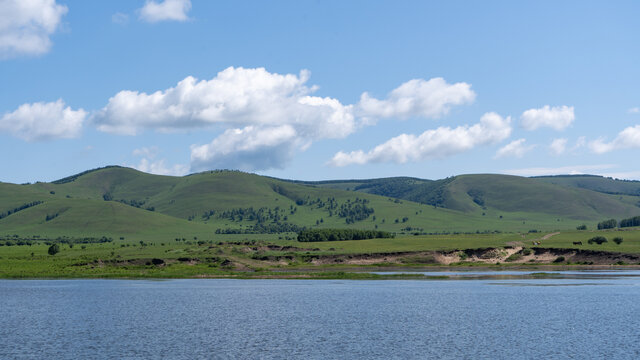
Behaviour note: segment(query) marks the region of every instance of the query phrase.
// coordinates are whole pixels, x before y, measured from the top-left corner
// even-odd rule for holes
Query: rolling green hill
[[[112,166],[88,171],[49,183],[22,185],[0,183],[0,236],[11,234],[48,236],[105,236],[150,239],[159,238],[210,237],[221,233],[248,236],[254,234],[291,232],[305,228],[353,228],[412,233],[477,232],[571,229],[583,223],[593,227],[597,221],[607,218],[621,218],[640,215],[640,208],[630,186],[623,196],[600,192],[572,183],[553,183],[550,179],[495,175],[463,175],[435,181],[404,177],[382,179],[309,182],[288,181],[236,171],[213,171],[178,177],[152,175],[128,168]]]
[[[393,197],[467,213],[474,213],[492,211],[510,213],[536,213],[588,221],[608,216],[613,217],[623,217],[638,213],[640,209],[637,205],[640,197],[634,197],[634,186],[640,186],[640,182],[625,182],[596,177],[585,176],[586,179],[598,178],[600,186],[593,183],[591,188],[566,181],[555,183],[551,180],[566,179],[561,177],[543,178],[528,178],[506,175],[479,174],[475,175],[463,175],[435,181],[401,177],[395,178],[364,180],[352,180],[346,183],[353,185],[350,190]],[[321,187],[334,187],[332,182],[309,182],[305,184]],[[626,191],[626,197],[612,196]],[[606,185],[609,190],[619,190],[610,192],[601,191]]]
[[[593,175],[562,175],[558,176],[547,176],[535,177],[533,179],[553,184],[574,187],[591,190],[603,193],[618,195],[623,195],[640,196],[640,181],[630,180],[622,180],[616,179]]]

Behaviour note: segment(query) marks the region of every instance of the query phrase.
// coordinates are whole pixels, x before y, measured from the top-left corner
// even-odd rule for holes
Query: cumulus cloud
[[[182,176],[187,174],[189,169],[188,166],[181,164],[176,164],[172,166],[166,166],[165,159],[155,160],[156,156],[160,153],[160,149],[154,145],[150,147],[144,147],[133,150],[132,155],[136,157],[141,157],[138,165],[133,165],[132,167],[140,171],[160,175]]]
[[[598,174],[602,174],[602,170],[605,170],[617,167],[615,164],[599,164],[597,165],[576,165],[550,168],[548,167],[540,167],[517,169],[504,170],[500,173],[521,176],[532,176],[555,175],[561,175]]]
[[[163,21],[186,21],[190,19],[187,14],[191,8],[191,0],[166,0],[159,2],[152,0],[147,0],[144,6],[139,11],[141,20],[153,23]]]
[[[144,172],[159,175],[182,176],[188,174],[188,166],[180,164],[176,164],[172,166],[167,166],[164,159],[153,161],[147,158],[142,158],[139,163],[139,164],[133,167],[138,170]]]
[[[263,128],[250,126],[240,129],[229,129],[208,144],[198,146],[194,145],[191,149],[191,171],[201,171],[214,168],[230,168],[244,170],[261,170],[273,168],[281,168],[292,158],[296,148],[305,148],[304,140],[299,137],[294,127],[287,125]]]
[[[101,131],[121,134],[134,135],[146,129],[154,129],[166,132],[217,125],[228,130],[210,144],[193,147],[192,166],[196,169],[226,166],[231,161],[242,163],[244,168],[253,170],[280,167],[292,156],[294,151],[315,140],[331,138],[342,138],[354,132],[359,127],[350,105],[344,105],[334,98],[312,96],[317,87],[305,85],[309,78],[309,71],[302,71],[299,75],[270,73],[263,68],[249,69],[230,67],[217,74],[213,79],[199,81],[192,77],[185,78],[174,87],[150,94],[132,91],[121,91],[111,98],[106,106],[93,116],[93,120]],[[278,142],[259,143],[254,140],[257,133],[262,136],[277,135]],[[252,146],[260,149],[260,153],[253,154]],[[274,161],[263,161],[268,156],[273,157]]]
[[[500,158],[509,157],[522,158],[525,153],[533,149],[536,146],[534,145],[529,146],[525,145],[526,139],[523,138],[513,141],[501,148],[497,151],[495,157],[496,159]]]
[[[550,152],[554,155],[558,156],[563,154],[566,152],[566,148],[568,141],[566,138],[557,138],[559,139],[554,139],[549,146]]]
[[[311,137],[343,137],[353,132],[357,126],[350,106],[344,106],[337,99],[309,96],[317,88],[305,86],[309,76],[309,71],[302,71],[299,76],[291,74],[284,75],[268,72],[264,68],[250,69],[229,67],[210,80],[198,80],[192,77],[188,77],[178,83],[177,86],[150,94],[134,91],[121,91],[111,98],[106,106],[95,114],[93,119],[97,124],[99,130],[112,133],[133,135],[145,129],[156,129],[167,131],[200,127],[216,124],[238,128],[249,126],[277,126],[290,123],[303,135]]]
[[[60,99],[55,102],[40,102],[29,104],[24,104],[20,106],[14,111],[10,113],[5,113],[0,119],[0,131],[9,133],[19,138],[29,141],[35,141],[65,138],[72,138],[76,137],[80,134],[84,120],[85,120],[88,113],[81,109],[74,110],[70,107],[65,105],[64,101]]]
[[[601,138],[593,141],[589,143],[589,147],[592,152],[599,154],[607,153],[614,150],[623,149],[640,148],[640,124],[635,126],[626,128],[619,133],[613,141],[607,142]]]
[[[558,131],[566,129],[575,120],[574,107],[563,106],[551,107],[548,104],[543,107],[538,109],[531,109],[524,111],[521,117],[521,125],[527,130],[535,130],[542,127],[548,127]]]
[[[57,4],[55,0],[0,0],[0,58],[10,58],[22,55],[39,55],[48,52],[52,45],[50,37],[60,26],[61,20],[68,10],[66,6]]]
[[[369,124],[369,119],[388,117],[436,117],[446,114],[452,106],[472,102],[476,95],[466,83],[449,84],[440,78],[428,80],[411,80],[392,91],[386,100],[377,100],[364,93],[358,105],[347,105],[334,98],[314,96],[317,86],[307,85],[311,73],[305,70],[296,75],[271,73],[263,68],[250,69],[229,67],[209,80],[199,80],[190,76],[178,82],[174,87],[150,93],[127,90],[116,93],[102,109],[94,113],[92,119],[100,131],[125,135],[134,135],[147,130],[166,132],[200,128],[221,128],[226,131],[210,143],[192,145],[191,166],[194,171],[223,167],[257,170],[283,167],[293,156],[297,150],[303,150],[316,140],[343,138],[355,132],[359,127]]]
[[[452,106],[472,103],[475,99],[476,95],[469,84],[463,82],[450,84],[441,78],[433,78],[427,81],[420,79],[414,79],[406,82],[390,92],[386,99],[380,100],[373,97],[366,92],[362,94],[358,107],[358,114],[365,118],[395,118],[404,119],[412,117],[437,118],[448,113]]]
[[[328,164],[335,166],[344,166],[355,164],[378,163],[382,162],[405,163],[411,161],[419,161],[434,158],[443,158],[467,151],[479,146],[495,143],[507,138],[511,135],[510,117],[504,118],[495,113],[487,113],[482,116],[479,123],[469,126],[460,126],[455,128],[443,127],[426,131],[420,135],[404,134],[395,137],[367,152],[360,150],[347,153],[341,151],[336,154]]]

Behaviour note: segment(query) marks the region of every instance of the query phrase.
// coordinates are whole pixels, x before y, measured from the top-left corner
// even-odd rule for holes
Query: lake
[[[325,280],[0,280],[0,358],[108,358],[127,359],[150,358],[186,359],[203,358],[332,359],[355,358],[403,359],[418,358],[510,358],[578,358],[640,359],[640,271],[620,272],[567,272],[567,278],[539,279],[412,280],[357,281]]]

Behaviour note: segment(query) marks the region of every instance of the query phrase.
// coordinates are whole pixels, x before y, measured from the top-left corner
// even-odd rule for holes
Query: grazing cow
[[[575,241],[574,240],[573,245],[583,245],[581,241]]]

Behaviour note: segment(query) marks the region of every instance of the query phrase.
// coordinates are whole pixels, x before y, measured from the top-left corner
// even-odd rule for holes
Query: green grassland
[[[0,278],[115,277],[151,277],[162,278],[185,277],[276,277],[286,273],[295,276],[326,278],[345,276],[335,274],[346,266],[314,264],[310,259],[342,255],[349,256],[360,254],[419,254],[430,251],[451,251],[468,249],[491,248],[503,249],[518,245],[533,248],[530,242],[543,239],[546,233],[536,233],[522,234],[512,233],[508,234],[473,235],[469,234],[442,235],[401,236],[391,239],[380,239],[310,243],[301,243],[275,235],[261,236],[252,239],[246,236],[219,235],[217,239],[199,240],[191,239],[163,242],[134,243],[117,239],[109,243],[75,244],[62,244],[59,254],[51,255],[47,253],[48,245],[41,241],[28,245],[0,246]],[[542,241],[538,248],[553,248],[636,254],[640,253],[640,228],[623,231],[576,231],[562,232]],[[596,235],[605,235],[609,241],[601,245],[587,243],[588,239]],[[625,238],[622,244],[616,245],[611,239],[618,236]],[[407,262],[401,266],[424,267],[425,264]],[[394,266],[381,261],[370,265],[384,266],[390,269]],[[573,241],[582,241],[584,245],[573,245]],[[471,266],[476,264],[466,263],[458,265]],[[533,266],[528,264],[519,264],[520,267]],[[436,264],[429,264],[430,267],[442,267]],[[501,267],[513,266],[502,263]]]
[[[596,222],[608,217],[621,218],[640,214],[640,208],[634,205],[635,197],[631,195],[612,195],[589,190],[546,183],[532,179],[497,175],[462,176],[436,182],[409,178],[380,179],[384,185],[412,184],[416,185],[438,183],[441,202],[435,205],[363,192],[349,191],[329,186],[332,182],[311,186],[234,171],[216,171],[181,177],[157,176],[122,167],[107,167],[51,183],[39,183],[28,185],[0,184],[0,212],[36,200],[44,203],[0,219],[0,234],[38,235],[43,236],[76,235],[134,236],[143,239],[166,235],[165,240],[177,236],[201,236],[219,229],[248,229],[257,224],[256,219],[222,216],[223,212],[237,209],[270,210],[274,215],[267,220],[303,227],[375,229],[409,233],[480,232],[572,229],[583,223],[594,226]],[[366,206],[375,210],[373,214],[350,223],[329,209],[329,198],[338,206],[366,200]],[[356,187],[354,182],[338,182],[339,187],[345,185]],[[45,221],[47,215],[57,215],[54,220]]]
[[[618,231],[625,240],[619,246],[611,241],[614,233],[604,231],[592,232],[598,222],[608,218],[622,219],[640,214],[639,200],[634,183],[596,177],[586,177],[586,184],[578,177],[528,178],[499,175],[464,175],[435,181],[410,178],[334,181],[309,183],[283,180],[235,171],[213,171],[181,177],[151,175],[132,169],[114,166],[89,171],[53,182],[19,185],[0,182],[0,246],[0,273],[0,277],[130,277],[261,276],[264,272],[308,267],[310,256],[330,257],[363,254],[410,253],[517,246],[526,247],[546,233],[560,232],[537,245],[546,248],[573,249],[640,254],[640,230]],[[345,228],[388,231],[396,234],[396,238],[314,243],[297,243],[295,231],[304,228]],[[586,243],[595,234],[606,234],[610,241],[600,245]],[[61,243],[62,251],[54,256],[46,254],[50,243]],[[576,227],[583,224],[591,231],[575,231]],[[152,259],[162,259],[162,264],[150,263]],[[582,241],[584,245],[573,245],[573,241]],[[183,259],[200,259],[192,263]],[[97,239],[109,239],[96,244]]]

